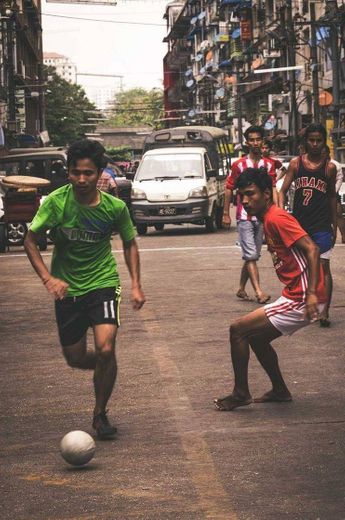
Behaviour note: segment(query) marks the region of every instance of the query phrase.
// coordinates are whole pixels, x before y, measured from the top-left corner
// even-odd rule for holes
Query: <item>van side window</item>
[[[11,161],[7,159],[6,161],[1,161],[0,164],[0,176],[20,175],[21,174],[20,167],[20,162],[18,161]]]
[[[207,153],[206,152],[204,156],[205,166],[205,171],[206,173],[212,169],[211,163],[209,157]]]
[[[46,178],[46,167],[45,160],[39,159],[34,159],[32,160],[27,160],[26,159],[24,168],[25,174],[26,175],[35,177]]]

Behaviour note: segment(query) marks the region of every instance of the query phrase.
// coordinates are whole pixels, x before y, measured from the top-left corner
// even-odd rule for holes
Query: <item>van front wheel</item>
[[[146,225],[148,224],[137,224],[136,226],[138,234],[141,235],[145,235],[147,231],[148,226]]]

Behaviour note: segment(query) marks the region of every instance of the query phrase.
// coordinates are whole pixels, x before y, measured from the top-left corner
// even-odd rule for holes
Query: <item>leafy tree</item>
[[[68,82],[56,74],[54,68],[50,67],[47,70],[48,78],[47,87],[45,95],[46,113],[46,124],[52,145],[61,146],[67,145],[76,140],[84,137],[85,132],[93,132],[97,126],[82,126],[88,123],[88,119],[92,110],[96,109],[95,105],[89,101],[82,87]]]
[[[109,156],[115,161],[130,161],[132,157],[132,151],[130,147],[124,146],[120,146],[116,147],[112,146],[105,146],[106,151]]]
[[[116,96],[114,102],[114,107],[111,114],[109,114],[109,120],[106,126],[117,127],[125,126],[126,127],[145,126],[147,125],[157,127],[157,120],[163,117],[163,91],[159,89],[146,90],[142,88],[134,88],[128,90],[119,92]]]

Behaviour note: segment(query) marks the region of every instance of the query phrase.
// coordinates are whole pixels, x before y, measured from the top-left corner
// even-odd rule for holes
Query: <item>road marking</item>
[[[217,250],[224,250],[235,249],[240,250],[240,246],[234,245],[221,246],[222,245],[217,245],[213,246],[201,246],[173,247],[151,248],[139,248],[139,253],[150,252],[164,252],[187,251]],[[7,259],[15,257],[21,257],[26,258],[27,255],[24,253],[15,253],[13,254],[0,254],[0,259]],[[122,253],[124,249],[112,249],[112,253]],[[52,256],[52,252],[43,253],[41,252],[42,257],[48,256],[46,257]],[[345,247],[345,244],[336,244],[335,247]]]
[[[237,520],[237,516],[233,510],[233,505],[229,496],[222,484],[220,479],[207,443],[202,434],[204,426],[197,418],[189,399],[184,389],[179,370],[171,356],[168,344],[161,337],[155,342],[155,332],[160,329],[155,313],[144,307],[142,311],[144,319],[142,323],[150,337],[148,342],[151,346],[154,358],[159,368],[161,379],[164,385],[164,390],[169,407],[174,415],[176,427],[187,460],[186,469],[190,474],[192,482],[199,498],[199,503],[204,513],[206,519]]]

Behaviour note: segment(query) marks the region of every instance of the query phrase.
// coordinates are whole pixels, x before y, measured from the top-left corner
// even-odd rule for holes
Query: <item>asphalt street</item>
[[[344,329],[345,285],[344,246],[337,244],[332,259],[334,290],[331,329],[322,329],[316,323],[290,337],[275,341],[283,373],[294,398],[293,402],[281,404],[254,404],[229,413],[214,410],[213,399],[230,393],[232,385],[228,332],[230,322],[256,307],[255,303],[238,301],[235,296],[242,261],[234,229],[207,235],[202,227],[170,227],[163,232],[152,231],[137,240],[141,249],[142,277],[147,303],[140,312],[131,311],[129,283],[118,237],[113,238],[113,248],[118,261],[123,287],[122,324],[117,345],[119,372],[116,388],[109,404],[110,418],[116,422],[119,432],[117,439],[109,442],[98,442],[94,459],[83,469],[74,469],[64,462],[59,453],[59,443],[64,434],[72,430],[92,431],[93,390],[91,373],[69,368],[62,357],[57,336],[51,299],[31,268],[22,248],[17,247],[0,256],[1,284],[1,334],[0,367],[1,394],[0,499],[2,520],[205,520],[345,520],[345,440]],[[280,295],[281,286],[275,275],[269,253],[264,249],[259,265],[263,288],[275,298]],[[251,392],[255,396],[269,389],[269,382],[253,355],[250,364]],[[43,258],[50,262],[52,249],[50,245]]]

